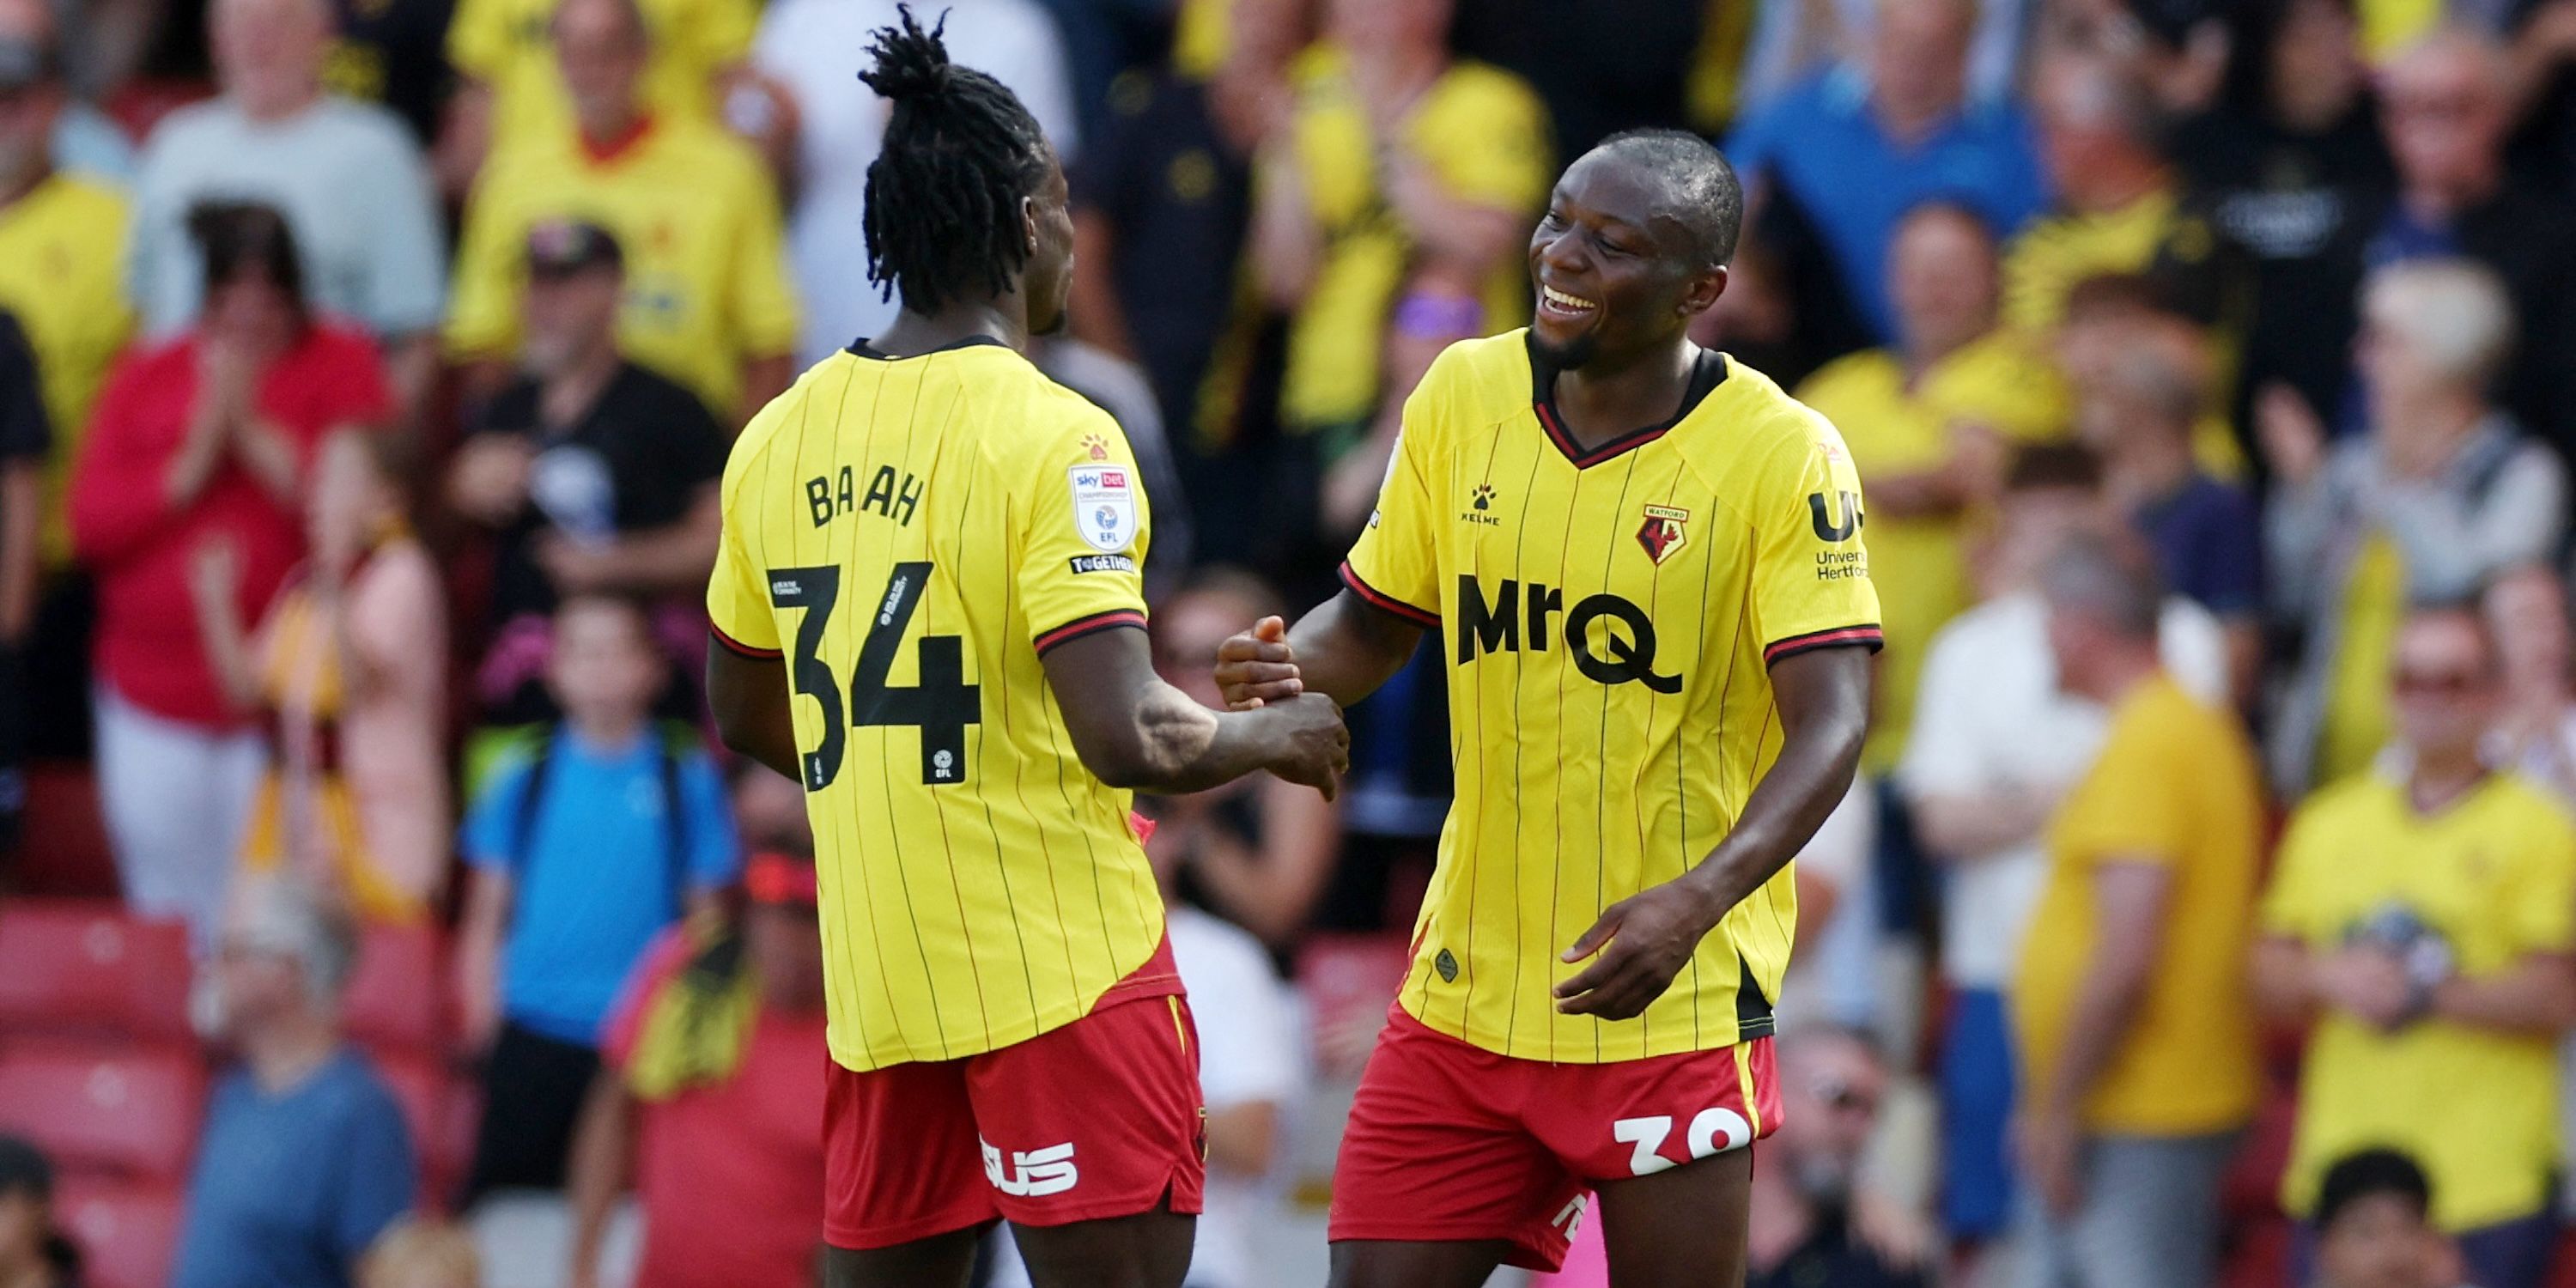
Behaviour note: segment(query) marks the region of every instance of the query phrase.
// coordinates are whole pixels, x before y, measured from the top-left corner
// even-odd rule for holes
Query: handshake
[[[1265,617],[1250,631],[1229,638],[1219,647],[1214,675],[1229,710],[1256,744],[1258,761],[1282,780],[1318,789],[1328,801],[1336,798],[1340,779],[1349,767],[1349,736],[1338,704],[1328,695],[1307,692],[1281,617]]]

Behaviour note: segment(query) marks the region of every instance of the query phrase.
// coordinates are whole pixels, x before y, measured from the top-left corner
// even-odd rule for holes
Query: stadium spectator
[[[2373,271],[2407,259],[2462,256],[2490,267],[2510,293],[2520,342],[2515,353],[2501,357],[2494,374],[2504,402],[2529,429],[2566,450],[2576,445],[2576,300],[2563,287],[2576,273],[2576,203],[2516,178],[2507,166],[2506,147],[2512,128],[2509,60],[2489,38],[2457,26],[2438,30],[2388,63],[2381,78],[2383,125],[2397,174],[2398,188],[2365,247],[2365,262]],[[2376,413],[2370,373],[2362,371],[2363,404],[2336,408],[2344,425],[2358,425]]]
[[[2260,765],[2235,716],[2190,694],[2159,664],[2160,598],[2147,558],[2101,537],[2075,537],[2053,554],[2039,576],[2059,685],[2110,709],[2101,750],[2048,824],[2049,875],[2021,953],[2011,997],[2022,1090],[2013,1127],[2021,1175],[2022,1286],[2208,1284],[2219,1252],[2219,1183],[2256,1101],[2258,1075],[2244,974],[2264,817]]]
[[[889,107],[853,75],[853,65],[876,30],[896,25],[896,0],[775,0],[762,15],[750,56],[762,74],[777,81],[795,107],[797,123],[792,154],[782,168],[796,197],[787,228],[787,251],[805,312],[795,350],[799,367],[809,366],[858,339],[882,335],[898,314],[898,304],[869,277],[864,229],[866,172],[879,153]],[[943,38],[955,62],[990,74],[1015,93],[1068,164],[1076,151],[1077,119],[1060,32],[1044,7],[1032,0],[952,0],[941,6],[916,5],[925,20],[944,13]]]
[[[761,844],[744,869],[749,908],[735,919],[694,921],[667,929],[638,964],[607,1024],[601,1071],[590,1087],[573,1149],[568,1185],[576,1228],[568,1286],[594,1288],[602,1282],[599,1254],[614,1201],[630,1180],[641,1201],[645,1237],[635,1282],[645,1288],[803,1288],[813,1282],[824,1207],[824,1150],[820,1122],[825,1091],[824,982],[810,837],[792,836]],[[746,824],[765,810],[803,825],[803,794],[793,781],[749,765],[735,795]],[[753,798],[783,800],[783,809]]]
[[[2202,268],[2214,247],[2205,227],[2181,210],[2176,175],[2156,146],[2157,113],[2145,87],[2104,58],[2060,53],[2044,63],[2034,77],[2033,100],[2041,157],[2056,194],[2056,205],[2012,238],[2004,259],[2004,317],[2009,324],[2030,333],[2051,332],[2062,318],[2069,294],[2082,281],[2099,275]]]
[[[2026,120],[2008,100],[1968,98],[1965,60],[1977,12],[1975,0],[1880,0],[1864,56],[1821,72],[1742,123],[1727,144],[1727,153],[1757,193],[1756,203],[1786,203],[1822,243],[1840,287],[1869,331],[1883,343],[1896,335],[1896,310],[1884,272],[1890,243],[1904,214],[1928,198],[1947,196],[1968,202],[2007,237],[2042,208],[2049,194]]]
[[[1923,1270],[1895,1265],[1856,1234],[1852,1224],[1865,1155],[1877,1126],[1889,1079],[1884,1064],[1866,1037],[1825,1027],[1785,1035],[1777,1040],[1782,1124],[1765,1151],[1757,1153],[1750,1196],[1747,1288],[1805,1288],[1826,1283],[1839,1288],[1920,1288],[1930,1282]]]
[[[2073,444],[2026,448],[2015,457],[1998,504],[1983,569],[1986,598],[1950,621],[1929,643],[1909,744],[1895,780],[1912,813],[1918,841],[1946,871],[1940,926],[1940,975],[1951,991],[1936,1073],[1942,1122],[1939,1158],[1943,1226],[1977,1253],[2005,1234],[2015,1191],[2006,1130],[2017,1100],[2008,997],[2032,914],[2049,874],[2043,839],[2049,819],[2100,749],[2108,718],[2100,703],[2061,687],[2048,639],[2048,611],[2035,583],[2044,559],[2072,536],[2106,526],[2097,464]],[[2169,595],[2159,620],[2159,658],[2179,684],[2206,703],[2223,702],[2226,682],[2221,629],[2203,609]]]
[[[15,314],[34,355],[57,445],[49,476],[47,510],[54,509],[98,391],[134,324],[120,275],[128,227],[128,203],[117,190],[59,164],[58,123],[69,110],[69,95],[60,75],[58,42],[49,8],[29,0],[0,0],[0,308]],[[56,521],[46,529],[46,562],[59,565],[68,553],[68,535]]]
[[[445,29],[445,57],[460,79],[448,104],[438,145],[440,178],[451,196],[463,196],[488,159],[515,146],[554,139],[581,115],[582,88],[563,66],[552,0],[458,0]],[[714,125],[730,106],[727,95],[748,52],[760,7],[749,0],[643,0],[635,6],[638,23],[651,42],[638,73],[642,111],[661,119]]]
[[[548,679],[564,715],[561,725],[542,727],[489,773],[468,809],[460,845],[472,870],[461,930],[459,996],[468,1048],[482,1054],[485,1106],[464,1201],[501,1187],[555,1188],[562,1183],[573,1127],[600,1063],[598,1041],[622,984],[659,932],[682,917],[711,907],[715,892],[733,881],[741,861],[722,784],[705,752],[684,734],[655,727],[649,713],[668,676],[642,606],[594,594],[567,599],[556,611]]]
[[[1223,14],[1223,52],[1194,51],[1195,42],[1179,37],[1168,68],[1120,81],[1102,133],[1089,141],[1071,179],[1077,247],[1069,318],[1075,337],[1141,364],[1153,386],[1167,434],[1181,453],[1184,486],[1202,521],[1240,512],[1266,495],[1246,457],[1221,451],[1257,439],[1261,428],[1242,419],[1276,414],[1245,393],[1264,316],[1238,285],[1251,216],[1253,158],[1266,141],[1284,138],[1291,106],[1287,67],[1308,39],[1313,5],[1304,0],[1196,0],[1184,10],[1184,32],[1218,24],[1197,15]],[[1157,527],[1169,524],[1172,509],[1156,505]]]
[[[471,1236],[454,1225],[414,1217],[403,1219],[384,1232],[365,1256],[354,1288],[483,1288],[482,1258]]]
[[[703,119],[653,110],[647,78],[655,38],[635,0],[568,0],[553,9],[551,39],[572,99],[572,119],[496,149],[467,205],[446,342],[469,367],[469,393],[490,394],[505,382],[508,357],[518,349],[528,236],[538,223],[573,218],[592,220],[612,233],[622,251],[628,285],[619,316],[619,341],[629,356],[688,387],[727,425],[736,427],[787,385],[799,314],[784,262],[776,183],[748,144]]]
[[[596,224],[548,221],[529,230],[522,247],[526,266],[517,378],[485,406],[449,472],[447,498],[456,511],[499,538],[488,619],[493,634],[478,676],[478,709],[487,725],[518,725],[548,718],[555,711],[542,686],[551,614],[562,597],[599,591],[689,600],[679,638],[695,647],[704,635],[703,612],[694,603],[714,562],[719,518],[717,492],[728,436],[704,403],[683,387],[624,356],[618,333],[619,304],[631,288],[620,241]]]
[[[243,620],[256,620],[306,551],[300,512],[312,455],[330,433],[380,424],[393,410],[375,349],[364,336],[313,315],[295,239],[279,211],[256,205],[208,205],[189,220],[205,271],[205,313],[193,329],[128,354],[111,378],[84,446],[69,498],[76,552],[98,581],[99,615],[95,640],[97,767],[101,806],[129,906],[144,916],[187,917],[203,942],[212,934],[265,756],[260,736],[233,708],[213,670],[191,607],[193,562],[208,545],[229,544],[236,554],[235,608]]]
[[[1296,65],[1288,120],[1258,156],[1252,255],[1264,300],[1290,318],[1280,409],[1282,427],[1308,436],[1325,461],[1369,431],[1386,399],[1407,393],[1383,362],[1390,335],[1437,342],[1498,331],[1526,319],[1529,287],[1522,255],[1531,222],[1545,200],[1552,172],[1545,107],[1524,81],[1495,67],[1451,58],[1444,45],[1453,0],[1326,0],[1325,44]]]
[[[2455,1237],[2480,1288],[2539,1288],[2557,1242],[2553,1176],[2559,1160],[2556,1037],[2576,1020],[2576,822],[2542,788],[2513,772],[2490,770],[2481,750],[2503,688],[2495,645],[2472,610],[2418,609],[2397,635],[2387,684],[2394,690],[2399,755],[2313,795],[2292,819],[2265,904],[2254,978],[2260,1002],[2278,1018],[2314,1023],[2301,1070],[2297,1124],[2282,1198],[2293,1215],[2315,1216],[2322,1173],[2332,1161],[2364,1145],[2395,1145],[2419,1160],[2433,1181],[2433,1221]],[[2427,1120],[2420,1106],[2441,1103],[2439,1121]]]
[[[2216,615],[2227,632],[2229,691],[2238,707],[2255,696],[2262,656],[2261,525],[2255,502],[2244,490],[2204,472],[2194,456],[2194,436],[2211,406],[2211,354],[2200,330],[2169,315],[2137,325],[2080,385],[2076,421],[2080,440],[2101,456],[2108,499],[2153,550],[2164,586]]]
[[[1341,831],[1333,805],[1316,793],[1261,775],[1195,795],[1158,798],[1149,803],[1158,826],[1147,848],[1149,856],[1173,869],[1175,889],[1279,951],[1291,948],[1305,931],[1332,875]],[[1166,680],[1204,705],[1221,709],[1225,703],[1209,669],[1220,644],[1248,624],[1278,610],[1278,593],[1246,573],[1219,568],[1203,570],[1155,612],[1152,627],[1155,667]]]
[[[437,212],[425,162],[398,120],[384,109],[326,94],[320,80],[333,18],[326,0],[212,0],[207,26],[221,97],[172,112],[154,129],[142,156],[135,186],[128,282],[147,329],[165,339],[191,325],[202,309],[205,271],[189,228],[190,211],[205,200],[254,201],[278,208],[294,233],[312,309],[363,327],[384,350],[390,383],[406,421],[419,410],[436,370],[435,333],[445,293],[445,264]]]
[[[415,144],[427,151],[437,144],[440,122],[455,88],[455,73],[445,57],[444,47],[455,6],[454,0],[333,0],[333,41],[323,76],[327,91],[358,101],[381,105],[401,119]],[[439,159],[433,152],[428,158],[435,172]]]
[[[337,1009],[358,949],[355,925],[331,900],[289,877],[246,877],[231,894],[218,947],[202,975],[193,1008],[201,1028],[237,1053],[241,1065],[224,1075],[213,1092],[195,1159],[185,1222],[170,1282],[174,1288],[347,1288],[368,1248],[413,1204],[418,1171],[402,1109],[367,1060],[342,1040]]]
[[[17,104],[43,123],[45,145],[40,152],[55,168],[84,177],[106,188],[121,188],[133,178],[134,146],[121,127],[91,102],[73,95],[64,77],[60,16],[42,0],[0,0],[0,45],[16,46],[18,53],[0,55],[0,65],[27,70],[0,72],[0,84],[18,76],[39,92]]]
[[[240,854],[244,871],[290,870],[305,881],[332,888],[365,920],[416,923],[437,907],[451,852],[451,820],[442,728],[446,666],[445,598],[437,569],[403,517],[402,469],[386,457],[393,440],[381,435],[339,434],[319,448],[306,513],[309,559],[274,597],[255,634],[238,616],[237,557],[229,544],[200,547],[190,587],[209,662],[236,710],[259,713],[269,735],[269,765]]]
[[[0,307],[0,860],[15,848],[18,818],[25,801],[24,763],[28,731],[27,684],[24,650],[37,596],[38,532],[44,518],[42,474],[52,436],[33,351],[13,314]]]
[[[2347,388],[2364,244],[2395,180],[2377,124],[2359,48],[2355,0],[2264,0],[2240,8],[2223,94],[2214,109],[2176,124],[2167,152],[2184,173],[2188,206],[2207,212],[2212,230],[2248,262],[2250,312],[2243,335],[2237,400],[2229,419],[2243,421],[2253,391],[2281,384],[2321,410],[2337,407]]]
[[[2374,271],[2364,291],[2358,359],[2373,413],[2368,435],[2328,445],[2322,425],[2292,400],[2265,398],[2260,429],[2276,487],[2266,514],[2266,587],[2274,615],[2305,638],[2272,734],[2274,780],[2289,792],[2333,781],[2368,764],[2386,740],[2388,651],[2406,604],[2467,598],[2498,571],[2550,558],[2567,528],[2565,468],[2551,452],[2521,437],[2512,416],[2488,403],[2486,389],[2512,344],[2515,321],[2505,288],[2485,269],[2454,259],[2399,263]]]
[[[2070,291],[2059,325],[2049,341],[2063,383],[2079,390],[2105,379],[2110,366],[2133,346],[2174,325],[2201,327],[2168,305],[2163,289],[2150,277],[2142,275],[2099,275],[2080,282]],[[2222,408],[2214,398],[2193,429],[2193,457],[2201,471],[2221,480],[2240,479],[2246,472],[2248,458]]]
[[[1999,329],[1996,243],[1987,223],[1967,207],[1936,200],[1914,208],[1897,226],[1886,269],[1896,316],[1896,342],[1832,361],[1797,387],[1798,398],[1833,421],[1868,482],[1869,552],[1884,628],[1895,643],[1881,663],[1879,709],[1862,767],[1877,776],[1891,769],[1904,748],[1926,644],[1943,623],[1973,600],[1965,546],[1976,506],[1991,492],[2009,446],[2063,435],[2068,402],[2046,360],[2018,336]]]
[[[0,1282],[15,1288],[79,1288],[81,1258],[77,1247],[53,1224],[54,1172],[49,1160],[32,1144],[15,1136],[0,1136]]]
[[[2482,609],[2495,642],[2502,670],[2503,695],[2489,751],[2489,763],[2516,768],[2572,807],[2576,807],[2576,685],[2572,685],[2569,604],[2566,583],[2550,568],[2533,566],[2507,571],[2490,581],[2481,597]]]
[[[2407,1155],[2382,1147],[2349,1154],[2327,1169],[2320,1184],[2315,1220],[2315,1288],[2442,1288],[2462,1282],[2456,1273],[2445,1274],[2452,1261],[2431,1223],[2432,1191],[2423,1170]]]
[[[1867,48],[1879,6],[1878,0],[1832,0],[1819,4],[1760,5],[1740,71],[1736,99],[1744,111],[1758,111],[1838,57],[1843,49]],[[1969,45],[1963,83],[1967,98],[1980,101],[2001,99],[2016,93],[2026,34],[2040,6],[2028,0],[1980,0]]]

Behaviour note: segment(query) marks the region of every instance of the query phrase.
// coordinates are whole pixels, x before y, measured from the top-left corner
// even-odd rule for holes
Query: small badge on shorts
[[[1454,983],[1459,973],[1459,964],[1452,953],[1444,948],[1436,956],[1434,962],[1435,969],[1445,983]]]

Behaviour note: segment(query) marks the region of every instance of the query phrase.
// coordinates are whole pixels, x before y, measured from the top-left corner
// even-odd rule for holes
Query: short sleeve
[[[800,327],[799,305],[789,275],[780,210],[774,185],[755,163],[747,160],[740,173],[742,214],[734,244],[735,261],[730,277],[734,283],[733,330],[742,355],[767,358],[794,350]]]
[[[743,858],[725,786],[710,757],[693,749],[680,764],[681,807],[687,811],[687,835],[690,841],[689,886],[694,890],[716,889],[733,883],[739,877]]]
[[[2333,847],[2328,838],[2328,821],[2314,803],[2295,812],[2286,828],[2276,856],[2273,873],[2258,907],[2258,924],[2263,934],[2303,940],[2314,944],[2322,938],[2324,914],[2315,897],[2317,869],[2333,862]]]
[[[2132,712],[2114,728],[2100,756],[2059,817],[2050,837],[2054,849],[2086,868],[2108,859],[2171,866],[2184,859],[2193,823],[2190,804],[2180,787],[2189,780],[2192,759],[2187,748],[2171,742],[2170,733],[2153,712]]]
[[[707,590],[707,610],[716,641],[739,654],[760,660],[782,657],[782,644],[760,555],[762,515],[741,477],[761,459],[761,447],[769,439],[758,419],[737,443],[721,484],[722,510],[718,555]],[[776,413],[774,408],[761,414],[763,419]]]
[[[1437,520],[1430,482],[1443,364],[1437,361],[1405,401],[1402,422],[1376,506],[1340,570],[1343,582],[1370,605],[1428,629],[1440,624],[1437,560]]]
[[[1424,142],[1432,144],[1431,165],[1452,197],[1477,205],[1518,212],[1535,211],[1545,199],[1552,179],[1549,117],[1543,102],[1524,82],[1501,72],[1476,80],[1478,92],[1461,103],[1475,110],[1460,113],[1456,128]]]
[[[506,871],[512,864],[516,838],[511,835],[516,823],[520,797],[526,786],[530,763],[525,756],[516,756],[490,773],[481,791],[470,802],[460,828],[459,847],[468,865],[482,871]]]
[[[1013,502],[1013,513],[1025,515],[1018,535],[1017,581],[1034,647],[1040,656],[1063,643],[1103,630],[1146,626],[1142,568],[1149,539],[1150,515],[1141,474],[1124,434],[1109,415],[1085,403],[1038,457],[1039,464]]]
[[[449,25],[446,40],[446,55],[449,62],[467,77],[488,81],[496,79],[507,55],[510,39],[508,7],[504,0],[461,0]]]
[[[1806,442],[1775,453],[1757,494],[1745,500],[1755,528],[1753,616],[1767,665],[1815,648],[1857,645],[1876,651],[1882,644],[1878,600],[1871,582],[1863,535],[1864,514],[1859,476],[1838,434],[1818,417]]]
[[[2533,801],[2533,810],[2549,817],[2533,819],[2522,831],[2524,839],[2507,915],[2516,949],[2524,953],[2567,953],[2576,950],[2576,828],[2554,805]]]
[[[368,1095],[357,1099],[333,1160],[340,1169],[339,1184],[332,1187],[331,1237],[340,1256],[355,1261],[389,1226],[413,1206],[419,1177],[414,1146],[399,1106],[388,1091],[370,1079]]]

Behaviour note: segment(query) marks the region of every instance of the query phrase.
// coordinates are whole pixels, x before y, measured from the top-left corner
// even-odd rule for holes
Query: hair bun
[[[950,62],[943,38],[947,10],[943,10],[935,24],[925,32],[908,4],[897,5],[899,25],[875,30],[869,52],[875,65],[859,73],[859,79],[881,96],[895,103],[942,97],[951,91],[956,66]]]

